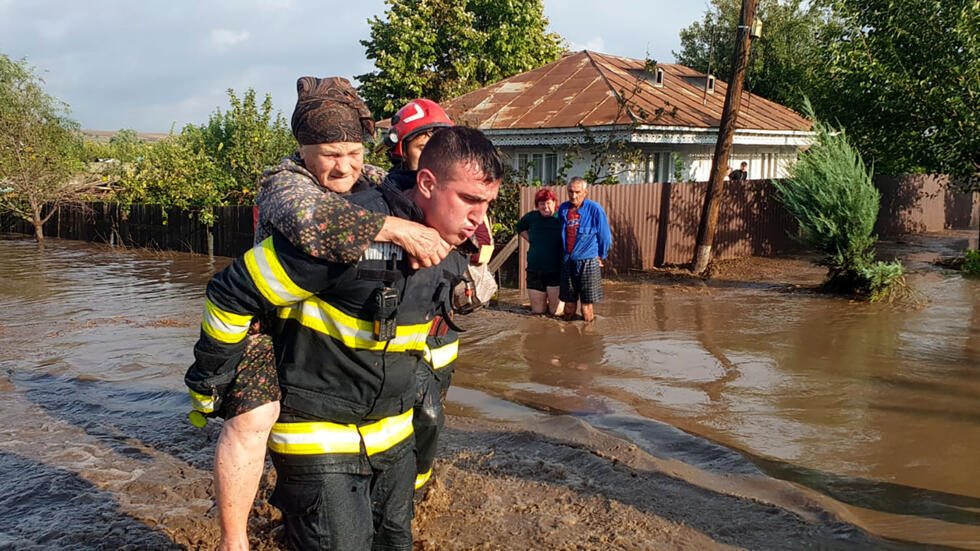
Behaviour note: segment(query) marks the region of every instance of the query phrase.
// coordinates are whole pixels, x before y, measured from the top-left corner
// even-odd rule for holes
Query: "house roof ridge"
[[[727,83],[716,75],[717,91],[704,101],[703,84],[698,85],[708,74],[678,63],[657,63],[668,74],[669,82],[665,87],[655,87],[651,79],[638,74],[645,66],[641,60],[584,49],[568,53],[548,64],[501,80],[493,84],[446,101],[447,111],[485,130],[568,128],[637,123],[655,126],[688,127],[695,129],[718,127]],[[797,112],[774,101],[747,91],[742,98],[739,128],[767,130],[807,130],[812,123]],[[654,114],[662,107],[668,110],[663,118],[654,121],[647,113]]]

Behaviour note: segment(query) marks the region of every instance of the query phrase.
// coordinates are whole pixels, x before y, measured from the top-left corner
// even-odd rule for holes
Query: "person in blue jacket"
[[[611,245],[612,237],[607,217],[602,207],[597,203],[587,199],[588,185],[584,178],[574,177],[568,184],[569,199],[560,206],[557,214],[562,223],[562,237],[564,252],[561,273],[559,299],[565,302],[564,315],[566,320],[574,319],[578,306],[578,302],[582,302],[582,316],[588,323],[594,320],[594,304],[602,299],[601,268]]]

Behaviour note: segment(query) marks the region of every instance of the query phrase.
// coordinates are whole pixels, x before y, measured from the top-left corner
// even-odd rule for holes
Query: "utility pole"
[[[728,163],[743,87],[745,73],[749,56],[751,32],[759,0],[742,0],[740,20],[737,30],[736,48],[732,60],[732,74],[729,80],[717,141],[712,163],[711,173],[699,227],[692,267],[693,272],[700,275],[706,271],[712,255],[712,249]]]

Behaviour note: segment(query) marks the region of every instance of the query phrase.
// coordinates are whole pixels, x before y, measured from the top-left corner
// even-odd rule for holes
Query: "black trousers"
[[[448,371],[443,376],[443,381],[438,380],[427,365],[420,363],[416,370],[417,393],[413,413],[413,427],[415,438],[416,474],[421,475],[427,472],[432,468],[436,454],[439,434],[445,422],[443,407],[443,399],[450,385],[450,376],[449,367],[443,368]]]
[[[415,475],[414,453],[407,449],[388,469],[376,470],[370,475],[331,472],[325,473],[310,473],[308,468],[298,469],[277,460],[277,454],[272,454],[278,477],[271,503],[282,511],[286,538],[289,548],[298,551],[317,550],[356,551],[380,550],[409,551],[413,549],[411,522],[414,514],[412,501]]]

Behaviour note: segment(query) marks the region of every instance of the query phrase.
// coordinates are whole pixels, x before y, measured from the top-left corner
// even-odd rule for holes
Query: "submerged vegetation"
[[[965,259],[961,269],[964,275],[975,277],[980,277],[980,250],[967,250],[965,254]]]
[[[842,128],[835,128],[816,118],[807,102],[807,115],[814,120],[815,143],[806,151],[801,153],[790,177],[782,181],[773,181],[779,199],[799,224],[799,241],[822,254],[818,264],[828,267],[828,277],[823,286],[826,291],[842,294],[851,294],[873,301],[890,300],[905,289],[902,265],[898,261],[888,262],[876,261],[874,247],[878,239],[873,232],[878,213],[880,196],[872,181],[870,172]]]

